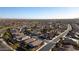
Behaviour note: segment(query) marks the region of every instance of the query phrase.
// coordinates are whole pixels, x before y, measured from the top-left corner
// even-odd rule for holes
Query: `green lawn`
[[[14,28],[13,26],[0,26],[0,29],[3,29]]]

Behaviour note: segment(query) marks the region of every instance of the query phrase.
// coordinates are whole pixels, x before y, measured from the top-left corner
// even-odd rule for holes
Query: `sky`
[[[31,19],[66,19],[79,18],[79,8],[77,7],[0,7],[0,18],[18,18]]]

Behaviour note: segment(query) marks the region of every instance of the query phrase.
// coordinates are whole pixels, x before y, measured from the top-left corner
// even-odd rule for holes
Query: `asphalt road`
[[[7,44],[3,39],[0,39],[0,44],[1,48],[0,46],[0,51],[13,51],[14,49]]]
[[[68,24],[68,26],[67,30],[66,30],[62,33],[59,35],[55,37],[47,44],[42,48],[38,51],[48,51],[55,46],[56,43],[60,41],[60,38],[68,34],[68,32],[72,30],[72,28],[70,24]]]

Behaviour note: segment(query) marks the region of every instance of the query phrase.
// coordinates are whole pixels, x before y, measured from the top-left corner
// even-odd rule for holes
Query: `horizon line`
[[[0,18],[1,19],[79,19],[79,18]]]

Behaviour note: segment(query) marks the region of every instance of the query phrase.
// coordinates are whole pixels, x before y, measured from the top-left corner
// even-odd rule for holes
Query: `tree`
[[[6,28],[6,31],[3,35],[3,39],[9,43],[9,42],[14,43],[12,42],[13,36],[11,32],[9,27],[7,30]]]
[[[46,27],[45,29],[44,27],[41,31],[41,33],[45,34],[47,31]]]

